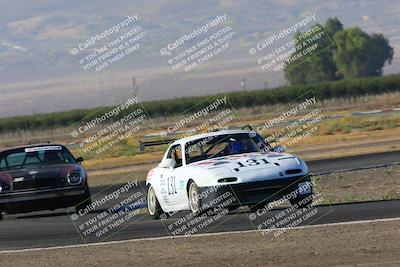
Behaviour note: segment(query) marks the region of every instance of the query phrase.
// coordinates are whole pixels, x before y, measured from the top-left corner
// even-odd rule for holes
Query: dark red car
[[[0,152],[0,219],[2,219],[2,211],[9,214],[45,210],[53,210],[59,208],[65,208],[74,206],[78,209],[84,208],[91,203],[90,194],[87,179],[87,173],[80,164],[83,160],[83,157],[75,158],[65,146],[57,144],[38,144],[8,149]]]

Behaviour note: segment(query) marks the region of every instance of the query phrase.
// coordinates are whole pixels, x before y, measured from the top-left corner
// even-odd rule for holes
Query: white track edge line
[[[190,238],[203,237],[236,234],[252,233],[259,232],[263,232],[263,230],[244,230],[242,231],[232,231],[212,233],[208,233],[192,235],[184,236],[170,236],[156,237],[133,239],[95,243],[82,244],[74,245],[70,245],[49,247],[33,248],[14,250],[6,250],[0,251],[0,254],[15,253],[30,252],[52,250],[64,249],[73,248],[90,247],[110,245],[115,244],[119,244],[135,242],[148,241],[166,240],[171,239]],[[274,229],[275,231],[280,230],[295,230],[313,228],[317,228],[329,226],[353,225],[356,224],[365,224],[379,222],[400,221],[400,217],[393,218],[377,219],[368,220],[364,220],[343,222],[322,224],[308,225],[304,226],[300,226],[289,228],[280,228]]]

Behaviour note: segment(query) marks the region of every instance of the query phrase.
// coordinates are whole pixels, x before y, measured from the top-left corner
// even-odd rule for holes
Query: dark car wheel
[[[233,205],[226,207],[229,211],[233,211],[239,208],[240,207],[242,206],[239,205]]]
[[[91,196],[90,192],[88,188],[88,186],[86,186],[85,194],[84,199],[84,201],[80,203],[75,207],[77,213],[78,212],[80,212],[78,211],[86,208],[92,204]]]
[[[263,203],[260,203],[249,205],[248,206],[251,212],[253,212],[253,213],[258,211],[260,209],[264,208],[266,204],[267,203],[261,202]]]

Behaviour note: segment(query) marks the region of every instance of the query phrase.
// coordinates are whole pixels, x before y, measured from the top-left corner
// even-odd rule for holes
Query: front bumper
[[[310,190],[306,192],[299,193],[299,184],[300,184],[311,181],[309,176],[298,176],[287,178],[245,183],[235,184],[230,184],[221,186],[209,187],[199,187],[199,193],[201,197],[202,205],[206,205],[207,207],[220,206],[230,206],[253,205],[263,203],[267,203],[281,199],[282,197],[290,195],[290,198],[303,198],[312,194],[314,191],[310,182]]]
[[[88,189],[84,185],[80,186],[74,186],[46,189],[40,189],[28,191],[4,193],[0,193],[0,210],[6,211],[8,213],[16,213],[34,211],[51,209],[64,208],[76,205],[84,200],[88,197]]]

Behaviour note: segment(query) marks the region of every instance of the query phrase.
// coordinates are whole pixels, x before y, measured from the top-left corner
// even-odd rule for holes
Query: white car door
[[[162,190],[167,196],[169,201],[168,206],[173,206],[177,210],[184,209],[188,205],[185,201],[186,191],[186,186],[184,174],[184,166],[182,166],[183,162],[181,145],[175,145],[170,148],[167,154],[167,159],[170,158],[175,161],[175,168],[165,168],[162,175],[162,180],[165,181],[161,184]]]

